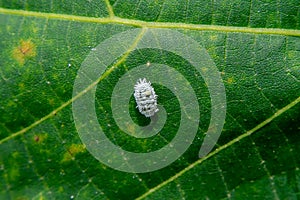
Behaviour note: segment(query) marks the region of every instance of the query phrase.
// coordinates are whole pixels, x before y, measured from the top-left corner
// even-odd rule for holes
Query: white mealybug
[[[160,110],[157,107],[157,96],[155,93],[154,89],[151,85],[151,82],[147,82],[146,78],[142,78],[144,79],[139,79],[134,87],[135,91],[134,90],[134,95],[137,105],[138,110],[139,108],[139,112],[147,117],[151,117],[152,116],[157,112]]]

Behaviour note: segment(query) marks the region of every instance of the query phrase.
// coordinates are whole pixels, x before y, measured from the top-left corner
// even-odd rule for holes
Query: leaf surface
[[[0,199],[196,199],[300,199],[300,158],[297,154],[300,150],[299,120],[300,100],[300,35],[299,0],[285,1],[177,1],[107,1],[74,1],[42,0],[12,1],[0,0],[0,10],[1,60],[0,67]],[[121,76],[138,65],[149,63],[161,63],[172,67],[185,76],[194,90],[198,100],[200,111],[200,121],[197,134],[191,146],[179,159],[167,167],[154,172],[138,174],[121,172],[108,167],[97,160],[89,153],[80,139],[75,126],[72,111],[72,102],[77,100],[72,96],[74,80],[83,61],[97,45],[116,34],[136,28],[167,28],[175,30],[195,40],[207,51],[219,70],[226,90],[227,108],[225,125],[215,148],[205,157],[199,158],[198,153],[209,125],[211,107],[210,94],[203,78],[187,61],[170,52],[153,49],[146,49],[130,52],[126,58],[118,58],[115,65],[108,66],[109,72],[97,85],[95,106],[99,123],[110,140],[115,144],[129,151],[136,152],[146,152],[158,150],[171,141],[180,125],[180,102],[172,92],[163,86],[154,84],[159,103],[164,106],[168,114],[167,122],[159,135],[146,139],[136,139],[129,136],[119,129],[112,116],[110,97],[116,84]],[[134,99],[131,97],[129,111],[133,121],[140,125],[145,125],[150,122],[136,111]]]

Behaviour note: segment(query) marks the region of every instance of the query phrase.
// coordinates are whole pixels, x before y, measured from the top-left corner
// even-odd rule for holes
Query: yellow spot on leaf
[[[211,52],[211,54],[215,52],[216,50],[216,48],[212,46],[213,47],[210,47],[207,49],[210,54]]]
[[[45,200],[46,199],[42,194],[39,198],[39,200]]]
[[[12,157],[15,159],[19,157],[20,153],[16,151],[12,153]]]
[[[218,36],[216,35],[211,35],[210,38],[210,40],[214,41],[218,39]]]
[[[17,179],[20,175],[19,169],[18,166],[14,166],[10,168],[9,171],[9,179],[12,181],[18,180]]]
[[[10,100],[7,104],[7,107],[17,107],[17,105],[14,101]]]
[[[295,58],[296,54],[294,51],[289,51],[287,52],[288,58],[292,59]]]
[[[66,153],[65,153],[61,162],[67,162],[73,160],[78,153],[82,153],[86,151],[86,149],[84,145],[80,144],[72,144],[68,149]]]
[[[227,79],[227,83],[230,84],[231,84],[235,81],[233,77],[231,77]]]
[[[201,68],[202,72],[204,72],[204,73],[208,71],[208,68],[204,67]]]
[[[23,83],[19,83],[19,85],[18,85],[20,90],[24,90],[25,86],[25,84]]]
[[[16,151],[12,153],[12,155],[11,159],[8,160],[10,168],[9,168],[7,173],[8,173],[7,177],[10,181],[14,181],[18,180],[18,179],[20,175],[19,166],[17,162],[20,158],[20,153]]]
[[[52,106],[56,105],[55,104],[55,100],[52,98],[50,99],[48,99],[49,104]]]
[[[24,64],[26,59],[36,56],[36,48],[34,43],[30,40],[21,40],[19,46],[14,48],[12,52],[12,55],[15,60],[21,65],[23,65]]]
[[[64,192],[64,189],[61,185],[58,189],[58,192]]]
[[[127,123],[129,124],[126,124],[126,129],[127,127],[128,132],[133,133],[135,132],[135,127],[131,124]]]

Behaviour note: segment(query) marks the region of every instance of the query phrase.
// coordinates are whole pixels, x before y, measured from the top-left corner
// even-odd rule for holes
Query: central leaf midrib
[[[287,29],[267,28],[257,28],[243,27],[227,26],[215,25],[193,24],[180,23],[166,22],[149,22],[140,20],[136,20],[124,18],[116,17],[112,14],[110,14],[110,17],[100,18],[80,16],[64,14],[51,13],[37,12],[33,11],[17,10],[12,9],[0,8],[0,13],[5,14],[16,15],[20,15],[30,17],[37,17],[42,18],[63,20],[74,21],[88,23],[113,24],[118,24],[132,26],[136,27],[153,28],[164,28],[196,30],[206,31],[229,32],[245,33],[258,34],[271,34],[275,35],[296,36],[300,36],[300,30]]]

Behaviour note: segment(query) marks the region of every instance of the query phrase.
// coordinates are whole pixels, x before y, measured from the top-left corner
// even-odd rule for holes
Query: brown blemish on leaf
[[[81,144],[72,144],[68,149],[66,153],[64,155],[62,160],[61,161],[61,162],[65,162],[70,161],[75,159],[76,154],[85,152],[86,150],[85,146]]]
[[[41,143],[45,141],[47,139],[48,135],[49,134],[36,134],[35,136],[34,134],[33,140],[37,143]]]
[[[26,59],[36,56],[36,47],[34,43],[30,40],[21,40],[19,46],[14,48],[12,52],[12,55],[15,60],[21,65],[23,65],[24,64]]]
[[[39,136],[35,136],[34,139],[36,142],[39,142]]]

